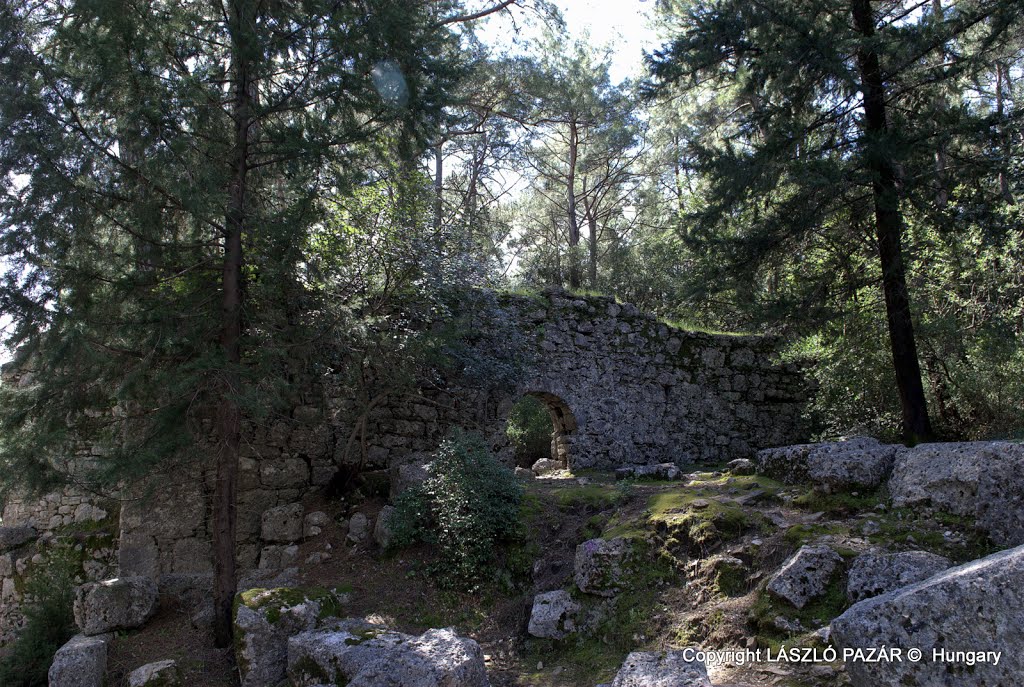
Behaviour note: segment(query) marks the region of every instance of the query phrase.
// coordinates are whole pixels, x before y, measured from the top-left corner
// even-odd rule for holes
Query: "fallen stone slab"
[[[549,474],[563,470],[565,466],[559,461],[546,458],[538,460],[534,463],[531,469],[538,476]]]
[[[144,576],[118,578],[83,584],[76,589],[73,610],[76,623],[83,634],[91,636],[121,630],[135,629],[141,626],[153,616],[157,609],[159,597],[156,581]]]
[[[390,524],[390,520],[396,510],[394,506],[389,505],[385,505],[380,511],[377,516],[374,527],[373,535],[376,542],[381,549],[387,549],[390,545],[393,534]]]
[[[879,685],[907,685],[955,687],[994,687],[1020,684],[1020,676],[1024,674],[1024,550],[1022,546],[948,569],[921,582],[856,603],[832,622],[832,639],[839,648],[851,650],[891,647],[920,650],[920,660],[884,661],[846,661],[847,671],[854,687],[875,687]]]
[[[128,687],[182,687],[183,683],[180,670],[176,661],[172,660],[165,660],[144,665],[132,671],[128,679]]]
[[[952,561],[942,556],[922,551],[911,551],[883,555],[867,554],[859,556],[850,564],[847,588],[848,601],[855,602],[889,592],[924,580],[952,566]]]
[[[104,634],[89,636],[80,634],[73,637],[57,651],[48,671],[48,687],[103,687],[107,661],[107,648],[112,635]]]
[[[756,458],[758,472],[789,484],[809,482],[830,489],[873,488],[880,486],[891,474],[895,458],[904,448],[898,445],[885,445],[870,437],[854,437],[839,441],[796,445],[765,449],[758,452]]]
[[[612,683],[612,687],[712,687],[704,663],[695,660],[687,661],[684,657],[684,650],[673,650],[661,652],[633,652],[628,655]]]
[[[581,609],[580,605],[573,600],[569,593],[563,590],[558,590],[538,594],[534,599],[528,627],[528,633],[535,637],[552,639],[562,639],[576,631],[576,618]]]
[[[842,557],[827,546],[819,546],[805,545],[789,559],[767,585],[767,591],[777,598],[790,604],[798,609],[802,609],[807,603],[823,595],[827,589],[833,575],[843,562]]]
[[[418,637],[396,632],[360,619],[345,619],[323,629],[298,634],[288,640],[288,676],[295,687],[344,684],[348,687],[488,687],[482,650],[475,641],[458,636],[452,629],[431,629]]]
[[[939,510],[974,519],[976,527],[1001,546],[1015,546],[1024,544],[1024,486],[1020,477],[1024,472],[1024,445],[1008,442],[962,442],[922,444],[902,454],[897,460],[889,486],[894,507],[929,506]]]

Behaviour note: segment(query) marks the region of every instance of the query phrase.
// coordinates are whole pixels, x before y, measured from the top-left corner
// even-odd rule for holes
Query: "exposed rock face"
[[[625,569],[632,555],[632,542],[625,538],[619,537],[610,540],[600,539],[592,539],[579,544],[576,549],[574,565],[574,579],[580,590],[586,593],[609,597],[621,591]]]
[[[712,687],[705,667],[701,661],[685,661],[682,650],[659,652],[633,652],[628,655],[612,683],[612,687]]]
[[[952,566],[952,562],[942,556],[922,551],[914,551],[880,555],[866,554],[857,557],[850,566],[846,597],[852,602],[858,601],[889,592],[920,582]]]
[[[295,542],[301,539],[303,534],[303,517],[304,513],[302,505],[298,503],[292,503],[267,510],[262,514],[261,523],[261,537],[264,541],[288,543]]]
[[[561,639],[576,631],[576,618],[581,608],[565,590],[558,590],[538,594],[534,599],[527,632],[536,637],[554,639]]]
[[[926,505],[958,515],[975,518],[977,527],[1002,546],[1024,545],[1024,487],[1020,478],[1024,471],[1024,446],[1007,442],[963,442],[942,444],[922,444],[908,451],[897,460],[889,486],[893,503],[896,507]]]
[[[1024,671],[1024,547],[1017,547],[945,571],[922,582],[857,603],[832,622],[832,637],[838,646],[851,649],[887,646],[920,649],[924,657],[919,661],[847,662],[847,671],[855,687],[875,687],[879,685],[941,685],[945,687],[992,687],[1018,684]],[[992,655],[971,667],[964,656],[958,661],[932,652],[947,651],[1001,651],[997,666]]]
[[[267,687],[277,685],[286,676],[288,637],[314,629],[321,614],[331,611],[340,601],[331,592],[283,588],[273,589],[255,589],[240,593],[236,598],[234,621],[236,656],[242,687]]]
[[[165,660],[144,665],[131,672],[128,679],[128,687],[181,687],[183,683],[177,662],[173,660]]]
[[[374,527],[374,539],[380,548],[387,549],[390,544],[392,533],[390,526],[389,521],[395,511],[394,506],[385,505],[378,514]]]
[[[899,446],[882,444],[870,437],[855,437],[844,441],[789,446],[767,449],[757,452],[758,472],[788,483],[808,482],[833,489],[875,488],[887,479],[892,470],[895,456],[903,449]]]
[[[37,534],[35,529],[30,526],[0,526],[0,553],[8,551],[18,547],[36,538]]]
[[[803,547],[788,560],[769,583],[766,589],[773,595],[799,609],[825,592],[833,575],[843,562],[841,556],[827,546],[814,546],[808,545]]]
[[[429,477],[430,471],[429,456],[422,454],[412,454],[407,458],[409,462],[400,463],[392,466],[389,471],[390,481],[390,497],[392,501],[409,488],[419,486]]]
[[[451,629],[432,629],[417,637],[399,633],[356,619],[346,619],[327,629],[301,633],[291,638],[288,643],[288,675],[296,687],[343,684],[349,687],[488,687],[482,650],[475,641],[457,636]]]
[[[79,634],[72,638],[56,652],[48,672],[49,687],[102,687],[106,670],[108,644],[111,638],[109,634],[90,636]]]
[[[74,614],[76,622],[83,634],[91,636],[119,630],[133,629],[141,626],[155,613],[158,603],[158,589],[156,584],[151,578],[138,576],[119,578],[93,583],[87,583],[77,588],[74,603]]]

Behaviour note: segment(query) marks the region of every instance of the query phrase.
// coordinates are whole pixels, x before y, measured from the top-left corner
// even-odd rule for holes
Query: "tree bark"
[[[1007,123],[1004,117],[1004,82],[1008,80],[1008,69],[1002,61],[996,61],[996,111],[1000,128],[999,143],[1003,153],[1003,158],[998,176],[1000,194],[1008,205],[1014,204],[1014,198],[1010,189],[1008,175],[1006,167],[1012,153],[1009,137],[1006,132],[1007,128]]]
[[[933,436],[928,414],[914,332],[902,252],[902,217],[900,213],[895,165],[888,152],[884,81],[877,52],[869,46],[875,30],[874,20],[869,0],[851,0],[851,11],[855,27],[866,40],[858,50],[857,59],[862,82],[861,89],[864,101],[864,146],[865,160],[872,177],[876,224],[876,235],[883,280],[883,287],[894,368],[901,402],[904,437],[911,442],[925,441]]]
[[[443,205],[443,141],[439,141],[434,147],[435,166],[434,181],[434,217],[433,226],[435,234],[439,233],[442,225]]]
[[[249,33],[252,22],[249,0],[234,0],[230,5],[229,25],[233,52],[233,91],[232,114],[234,129],[225,229],[222,283],[222,315],[220,341],[224,365],[219,387],[220,396],[216,415],[217,445],[217,472],[213,503],[214,609],[214,640],[217,647],[230,647],[232,638],[232,605],[237,585],[236,550],[238,463],[241,427],[241,410],[237,400],[241,384],[240,366],[241,362],[243,235],[247,219],[247,189],[249,170],[249,143],[254,114],[252,106],[254,86],[251,64]]]
[[[575,183],[578,154],[578,125],[574,116],[569,123],[570,136],[569,141],[569,164],[567,182],[567,192],[569,231],[568,241],[570,254],[569,286],[573,289],[578,289],[582,282],[580,259],[578,248],[580,237],[580,231],[577,213],[577,201],[575,191]]]

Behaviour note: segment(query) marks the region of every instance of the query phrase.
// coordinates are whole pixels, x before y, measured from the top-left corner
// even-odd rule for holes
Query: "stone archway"
[[[566,468],[570,467],[572,436],[578,426],[575,416],[569,406],[561,397],[549,392],[542,392],[530,391],[525,394],[541,401],[547,410],[552,421],[551,459],[559,462]]]

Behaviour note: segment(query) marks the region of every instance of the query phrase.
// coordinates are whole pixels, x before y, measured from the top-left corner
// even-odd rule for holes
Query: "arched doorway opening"
[[[568,406],[559,396],[545,392],[528,392],[515,403],[510,410],[506,427],[506,433],[512,445],[515,465],[530,468],[538,460],[545,458],[557,461],[564,467],[568,467],[570,463],[571,434],[577,429],[576,419]]]

